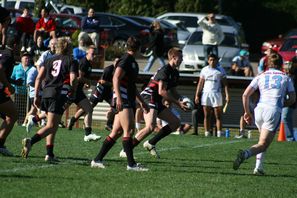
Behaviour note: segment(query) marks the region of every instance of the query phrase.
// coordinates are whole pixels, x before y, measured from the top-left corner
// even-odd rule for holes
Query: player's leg
[[[211,120],[211,116],[212,112],[211,114],[212,110],[211,112],[212,108],[209,106],[203,106],[204,118],[204,122],[205,136],[208,137],[210,136],[210,128],[211,122],[210,124]]]

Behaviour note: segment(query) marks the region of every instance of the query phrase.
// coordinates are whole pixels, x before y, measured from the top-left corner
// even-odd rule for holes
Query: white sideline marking
[[[71,160],[71,162],[66,162],[66,161],[56,164],[58,165],[51,164],[47,164],[39,166],[34,166],[17,168],[2,170],[0,170],[0,173],[13,173],[17,172],[28,171],[38,169],[48,168],[60,165],[72,164],[76,162],[83,163],[85,162],[84,160]],[[172,147],[168,148],[158,149],[159,152],[175,150],[184,149],[191,149],[207,147],[219,145],[226,145],[228,144],[239,143],[247,140],[231,140],[233,141],[224,142],[220,142],[205,144],[198,145],[190,147]],[[147,154],[147,152],[136,152],[138,153],[133,153],[137,155]],[[108,159],[117,159],[120,157],[112,157]],[[72,161],[76,161],[74,162]]]

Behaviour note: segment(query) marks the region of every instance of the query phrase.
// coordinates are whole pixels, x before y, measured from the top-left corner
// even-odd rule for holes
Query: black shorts
[[[143,94],[141,95],[144,100],[148,105],[150,109],[154,109],[158,111],[158,114],[162,112],[166,107],[167,109],[167,107],[163,105],[162,100],[161,98],[153,99],[155,98],[151,95]]]
[[[82,90],[77,90],[76,97],[74,101],[74,103],[78,105],[80,101],[81,102],[83,100],[87,98],[85,94]]]
[[[67,97],[64,95],[60,95],[59,97],[55,98],[42,98],[41,103],[41,110],[46,111],[44,112],[49,112],[60,115],[64,115],[62,114],[64,113],[67,100]]]
[[[135,100],[122,99],[123,108],[129,108],[136,109],[136,104]],[[115,109],[116,109],[116,98],[113,98],[112,101],[111,107]]]

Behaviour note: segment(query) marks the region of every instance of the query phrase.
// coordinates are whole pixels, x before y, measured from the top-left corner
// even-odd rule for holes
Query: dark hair
[[[280,69],[282,67],[283,63],[283,59],[281,55],[277,53],[273,53],[269,55],[268,58],[268,67],[271,68],[275,68]]]
[[[140,44],[139,40],[132,36],[128,38],[127,43],[127,50],[135,52],[139,49],[140,45]]]
[[[215,58],[213,59],[218,60],[218,56],[212,53],[208,55],[208,59],[211,58]]]

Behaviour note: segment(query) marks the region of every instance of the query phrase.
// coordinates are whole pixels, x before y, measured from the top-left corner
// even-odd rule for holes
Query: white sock
[[[264,170],[263,169],[263,162],[265,154],[265,152],[263,152],[256,155],[256,164],[255,168],[258,169]]]
[[[135,122],[135,127],[138,131],[140,128],[140,126],[141,124],[137,122],[136,124]]]

